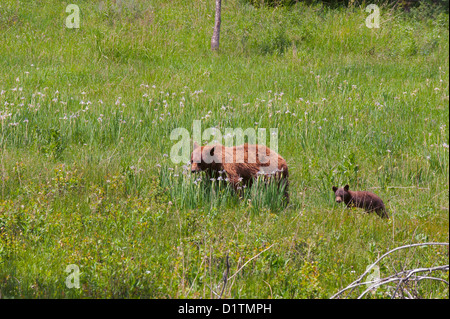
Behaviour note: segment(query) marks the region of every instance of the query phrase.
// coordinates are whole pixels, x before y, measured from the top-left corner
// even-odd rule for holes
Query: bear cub
[[[342,188],[338,188],[335,186],[333,186],[333,190],[335,194],[335,199],[337,203],[344,202],[348,208],[352,206],[365,209],[368,213],[372,212],[376,212],[381,218],[389,218],[389,217],[384,204],[380,197],[373,193],[366,191],[349,191],[349,185],[346,185]]]

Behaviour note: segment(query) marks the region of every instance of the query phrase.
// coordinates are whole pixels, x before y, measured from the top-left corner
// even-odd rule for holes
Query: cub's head
[[[332,188],[335,194],[335,199],[337,203],[345,202],[350,200],[351,196],[349,192],[349,185],[346,185],[342,188],[338,188],[335,186]]]
[[[191,155],[191,172],[194,173],[202,171],[210,168],[214,169],[219,161],[217,156],[219,152],[218,145],[213,145],[201,146],[194,142],[193,151]]]

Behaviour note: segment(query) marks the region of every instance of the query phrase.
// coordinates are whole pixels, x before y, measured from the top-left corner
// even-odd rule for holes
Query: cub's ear
[[[348,191],[349,189],[349,185],[345,185],[344,188],[345,191]]]
[[[335,186],[332,187],[332,188],[334,192],[336,192],[338,188]]]
[[[198,148],[199,147],[200,147],[198,143],[194,141],[193,148],[194,150]]]

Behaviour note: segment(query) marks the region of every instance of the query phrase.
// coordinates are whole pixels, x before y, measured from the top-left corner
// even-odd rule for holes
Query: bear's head
[[[333,186],[333,190],[335,194],[335,199],[337,203],[345,202],[349,202],[351,199],[351,195],[349,192],[349,185],[346,185],[342,188],[338,188],[335,186]]]
[[[218,155],[220,145],[213,145],[201,146],[194,142],[193,151],[191,155],[191,172],[194,173],[202,171],[209,169],[220,170],[220,166],[217,165],[220,163]]]

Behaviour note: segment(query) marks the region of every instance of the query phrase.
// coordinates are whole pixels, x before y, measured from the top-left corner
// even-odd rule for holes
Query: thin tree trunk
[[[215,22],[213,34],[211,41],[211,51],[215,51],[219,49],[220,30],[221,18],[221,0],[216,0],[216,1]]]

